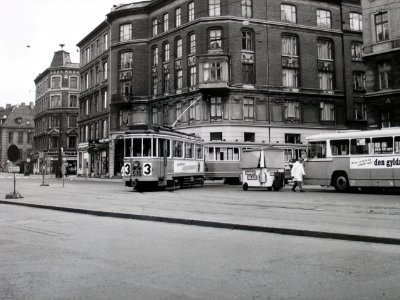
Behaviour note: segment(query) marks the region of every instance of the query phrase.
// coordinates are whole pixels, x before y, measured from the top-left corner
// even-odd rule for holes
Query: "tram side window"
[[[132,143],[132,139],[126,139],[124,140],[125,142],[125,152],[124,156],[127,157],[131,157],[131,151]]]
[[[164,139],[160,138],[159,140],[158,138],[158,156],[160,157],[164,157],[164,152],[166,155],[166,157],[170,157],[170,140],[168,139]]]
[[[393,153],[393,137],[377,137],[379,138],[374,138],[372,139],[373,149],[374,152],[372,153],[378,154],[389,153]]]
[[[358,155],[367,155],[369,154],[370,144],[370,138],[362,138],[358,139],[351,139],[351,154]]]
[[[290,162],[293,158],[292,153],[292,149],[284,149],[284,161]]]
[[[308,158],[312,159],[315,158],[326,158],[326,141],[318,141],[316,142],[309,142],[309,146],[308,147],[309,151],[308,152]]]
[[[394,139],[394,149],[395,153],[398,153],[396,154],[400,153],[400,136],[396,136]]]
[[[178,158],[182,158],[183,156],[183,142],[181,141],[173,140],[173,157]]]
[[[210,161],[214,161],[215,159],[215,154],[214,156],[215,150],[214,152],[214,147],[208,147],[208,152],[207,150],[208,156],[208,160]]]
[[[151,144],[152,140],[151,138],[143,138],[143,156],[146,157],[150,157],[152,153]]]
[[[135,157],[141,157],[142,143],[142,139],[140,138],[133,138],[132,141],[132,156]]]
[[[194,144],[192,143],[185,143],[185,158],[193,158],[194,156],[193,157]]]
[[[198,144],[196,144],[195,147],[196,159],[203,159],[203,149],[202,145]]]
[[[331,140],[330,142],[331,152],[333,156],[349,155],[349,140],[347,139],[343,139],[345,140]]]

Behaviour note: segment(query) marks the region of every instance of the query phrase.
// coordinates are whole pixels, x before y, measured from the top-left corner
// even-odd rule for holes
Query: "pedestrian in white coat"
[[[305,176],[305,173],[304,168],[302,163],[303,159],[301,158],[299,158],[293,165],[291,172],[291,176],[292,176],[294,183],[292,190],[294,192],[296,191],[296,187],[299,186],[300,190],[300,192],[304,192],[302,185],[303,183],[303,176]]]

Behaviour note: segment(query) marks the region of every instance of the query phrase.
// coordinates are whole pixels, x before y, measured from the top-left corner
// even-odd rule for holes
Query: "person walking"
[[[302,185],[303,183],[303,176],[305,176],[305,172],[304,170],[303,163],[302,165],[303,160],[302,158],[298,158],[298,160],[294,163],[291,171],[291,175],[293,179],[294,183],[294,184],[291,191],[296,192],[296,187],[299,186],[300,190],[300,192],[304,192]]]

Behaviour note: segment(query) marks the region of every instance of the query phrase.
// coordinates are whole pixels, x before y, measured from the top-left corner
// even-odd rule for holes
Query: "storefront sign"
[[[350,158],[350,169],[383,169],[400,168],[400,156],[386,156],[384,157],[365,157]]]

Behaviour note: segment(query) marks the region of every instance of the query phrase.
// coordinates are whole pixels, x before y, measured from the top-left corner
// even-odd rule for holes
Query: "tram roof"
[[[139,125],[135,125],[129,126],[129,130],[124,133],[128,135],[133,134],[150,134],[169,135],[171,136],[185,138],[194,139],[198,141],[203,141],[200,137],[193,134],[190,134],[178,131],[173,129],[173,128],[161,126],[157,126],[145,124],[137,124]]]
[[[389,136],[400,135],[400,127],[395,127],[397,128],[391,127],[393,128],[388,128],[373,130],[363,130],[365,131],[357,130],[352,130],[344,131],[333,133],[328,133],[313,135],[306,137],[307,140],[328,140],[332,139],[355,138],[359,138],[376,137]]]

